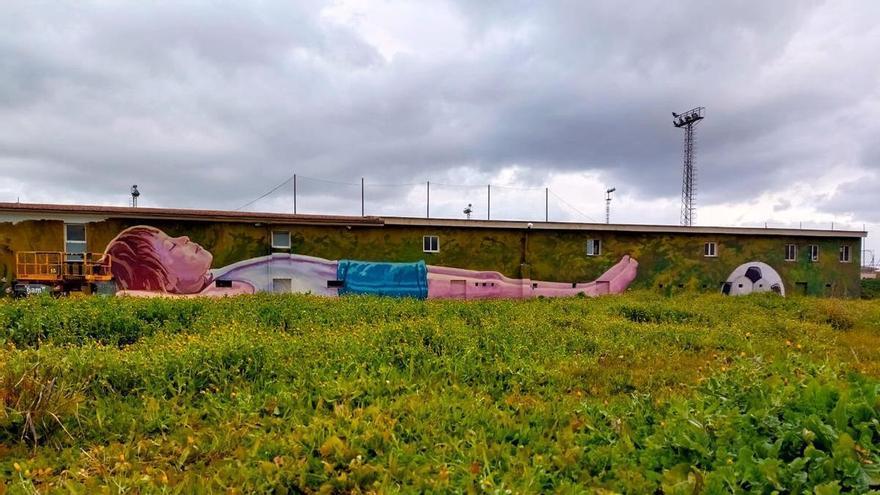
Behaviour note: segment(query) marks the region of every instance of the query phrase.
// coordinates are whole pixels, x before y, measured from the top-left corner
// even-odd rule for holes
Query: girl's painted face
[[[172,238],[163,232],[158,232],[154,239],[155,249],[166,268],[172,286],[180,293],[194,293],[203,289],[209,276],[208,274],[213,258],[212,254],[185,236]]]

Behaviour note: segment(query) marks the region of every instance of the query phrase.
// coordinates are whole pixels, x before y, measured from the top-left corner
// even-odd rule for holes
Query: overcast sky
[[[696,224],[793,226],[876,229],[880,219],[880,2],[756,1],[752,2],[640,1],[623,6],[618,2],[289,1],[47,2],[3,0],[0,11],[0,201],[127,204],[130,184],[140,185],[141,205],[231,209],[240,207],[297,173],[299,212],[360,214],[360,177],[366,177],[367,214],[425,215],[425,181],[431,180],[431,215],[462,217],[461,208],[473,202],[476,217],[486,217],[486,184],[492,184],[492,218],[544,219],[545,187],[550,187],[550,219],[578,221],[604,220],[604,189],[615,186],[612,221],[634,223],[679,223],[682,131],[672,126],[671,112],[705,105],[707,118],[697,127],[698,205]],[[289,182],[246,210],[291,211],[293,190]]]

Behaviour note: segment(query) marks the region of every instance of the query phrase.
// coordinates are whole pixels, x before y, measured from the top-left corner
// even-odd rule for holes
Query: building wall
[[[0,281],[0,286],[5,290],[15,278],[15,253],[22,251],[57,251],[63,249],[64,239],[63,222],[52,220],[30,220],[17,223],[5,222],[0,223]]]
[[[108,219],[87,224],[88,251],[101,252],[118,233],[134,225],[147,224],[160,229],[172,237],[186,236],[212,253],[214,269],[270,253],[271,230],[289,230],[292,236],[292,252],[331,260],[350,259],[369,261],[423,261],[430,265],[497,271],[509,277],[562,282],[584,282],[593,280],[627,254],[639,261],[638,274],[630,287],[655,289],[665,292],[684,290],[718,291],[730,273],[740,264],[752,261],[764,262],[774,268],[782,278],[787,294],[805,293],[799,282],[806,283],[806,293],[816,295],[857,296],[859,292],[860,239],[729,235],[651,234],[606,232],[392,226],[376,227],[354,226],[276,226],[250,223]],[[5,277],[7,286],[14,278],[14,253],[18,251],[47,250],[64,250],[64,229],[62,220],[28,220],[15,223],[0,223],[0,276]],[[440,239],[440,253],[423,253],[422,235],[437,235]],[[602,239],[602,253],[598,256],[586,256],[584,243],[591,238]],[[838,249],[843,242],[851,246],[851,263],[838,262]],[[785,244],[797,244],[798,261],[784,261]],[[717,258],[703,257],[703,248],[706,241],[717,242]],[[810,262],[807,247],[810,243],[820,245],[819,262]]]

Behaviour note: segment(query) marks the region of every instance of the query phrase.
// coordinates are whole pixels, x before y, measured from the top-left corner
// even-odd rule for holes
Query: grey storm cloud
[[[864,221],[875,223],[880,223],[880,141],[875,140],[866,146],[860,160],[863,164],[870,164],[869,171],[865,175],[844,177],[845,181],[828,197],[822,199],[822,208],[828,211],[839,214],[848,214],[856,216]]]
[[[456,50],[440,53],[408,49],[389,57],[354,23],[335,22],[323,14],[334,2],[139,2],[57,2],[49,5],[9,0],[0,5],[0,174],[17,185],[27,200],[123,201],[129,184],[138,181],[156,204],[230,208],[247,202],[294,173],[354,183],[362,176],[374,183],[411,183],[467,169],[483,177],[515,164],[535,187],[555,172],[599,171],[644,199],[678,196],[680,181],[681,132],[672,126],[670,112],[706,105],[708,118],[698,127],[699,188],[704,204],[756,196],[837,166],[870,171],[880,168],[865,149],[880,129],[880,65],[876,64],[879,4],[872,2],[645,2],[622,9],[618,2],[491,2],[423,3],[419,22],[430,23],[435,9],[450,12],[462,28],[448,33],[425,30]],[[316,183],[313,189],[329,202],[344,189]]]

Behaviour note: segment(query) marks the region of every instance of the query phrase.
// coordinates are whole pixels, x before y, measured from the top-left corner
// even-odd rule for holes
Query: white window
[[[291,240],[289,231],[273,231],[271,241],[271,247],[277,249],[290,249],[291,245]]]
[[[851,261],[850,249],[850,245],[841,245],[840,248],[839,260],[843,263],[847,263]]]
[[[586,254],[589,256],[597,256],[601,255],[601,239],[588,239],[586,246]]]
[[[814,244],[809,246],[810,260],[813,262],[818,262],[819,258],[819,246]]]
[[[67,261],[83,261],[86,250],[86,231],[85,224],[65,224],[65,249],[66,255],[65,257]]]
[[[795,261],[797,257],[797,246],[793,244],[786,244],[785,247],[785,261]]]
[[[717,257],[717,247],[716,242],[706,242],[704,245],[704,257]]]
[[[436,253],[440,251],[439,244],[439,236],[427,235],[423,237],[423,252]]]

